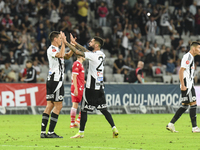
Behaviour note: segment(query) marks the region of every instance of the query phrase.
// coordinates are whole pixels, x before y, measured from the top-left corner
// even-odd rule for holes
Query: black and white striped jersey
[[[51,80],[56,81],[63,81],[64,79],[64,58],[59,58],[55,57],[56,53],[57,53],[61,50],[59,48],[52,45],[47,49],[47,55],[49,63],[49,69],[48,80],[50,80],[51,75],[53,75],[53,79]]]
[[[184,81],[186,85],[184,85],[188,88],[188,92],[190,91],[193,85],[194,73],[195,68],[194,63],[194,59],[193,55],[189,52],[185,54],[182,59],[181,64],[181,68],[185,68],[184,75]]]
[[[103,88],[104,88],[103,85],[103,79],[104,65],[105,55],[102,51],[98,50],[99,51],[91,52],[85,52],[85,58],[89,60],[89,66],[88,73],[87,77],[86,88],[98,90],[102,87]]]

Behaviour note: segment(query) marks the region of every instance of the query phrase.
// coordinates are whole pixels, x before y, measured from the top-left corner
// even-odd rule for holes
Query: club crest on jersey
[[[52,49],[52,52],[56,52],[56,49]]]
[[[186,62],[186,64],[189,64],[190,63],[188,59]]]

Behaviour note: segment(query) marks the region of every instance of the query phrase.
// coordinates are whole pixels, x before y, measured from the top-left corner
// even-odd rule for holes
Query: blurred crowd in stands
[[[189,50],[190,41],[199,41],[200,27],[200,0],[0,0],[0,70],[0,82],[20,82],[22,77],[26,77],[26,61],[31,60],[34,68],[36,69],[38,82],[44,82],[48,73],[48,64],[46,51],[50,43],[48,36],[51,31],[56,30],[65,32],[68,41],[70,32],[77,38],[77,42],[88,48],[88,41],[95,35],[104,38],[104,45],[101,49],[106,53],[107,60],[104,64],[109,68],[105,70],[105,81],[109,82],[109,74],[120,74],[124,76],[123,81],[128,82],[125,77],[129,76],[132,71],[135,70],[139,61],[144,62],[143,72],[145,77],[151,77],[157,74],[165,74],[170,75],[178,73],[182,56]],[[66,60],[66,74],[70,74],[72,64],[75,59],[74,56],[71,60]],[[195,57],[197,68],[200,64],[200,56]],[[70,81],[70,75],[67,75],[66,80]],[[116,78],[115,82],[122,79]],[[42,77],[39,73],[43,73]]]

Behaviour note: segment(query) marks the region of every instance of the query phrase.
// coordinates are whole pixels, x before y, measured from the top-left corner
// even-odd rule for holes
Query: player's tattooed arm
[[[65,41],[66,47],[67,45],[70,49],[71,50],[77,55],[84,57],[85,57],[85,56],[84,52],[80,51],[72,45],[70,43],[66,42]]]
[[[72,44],[78,49],[83,52],[87,52],[88,50],[84,47],[76,42],[76,37],[75,39],[71,33],[70,34],[70,39]]]
[[[84,47],[81,45],[77,43],[76,42],[76,46],[75,44],[76,48],[77,48],[83,52],[88,52],[88,50]]]

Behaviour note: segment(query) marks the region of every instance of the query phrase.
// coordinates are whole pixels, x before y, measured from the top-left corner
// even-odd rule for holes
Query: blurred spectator
[[[152,74],[152,68],[155,64],[156,66],[157,61],[154,49],[151,49],[151,52],[148,54],[147,55],[145,61],[145,62],[147,65],[148,72],[151,76]]]
[[[169,15],[167,11],[168,9],[168,7],[164,7],[161,12],[162,12],[161,15],[160,21],[161,31],[161,35],[165,35],[168,34],[168,29],[169,23],[168,19],[169,21]]]
[[[171,41],[171,45],[173,49],[177,49],[177,46],[178,48],[181,43],[179,41],[181,40],[179,38],[175,38],[172,34],[170,37]]]
[[[134,35],[132,27],[132,24],[128,24],[128,26],[125,30],[127,36],[129,40],[129,42],[133,42],[134,40]]]
[[[119,17],[121,21],[125,19],[127,11],[128,11],[127,4],[128,6],[128,0],[123,0],[121,1],[117,1],[119,2],[114,4],[116,4],[115,11],[115,16]]]
[[[175,73],[175,66],[173,60],[174,59],[169,59],[169,61],[167,63],[167,68],[166,69],[167,75],[171,75]]]
[[[181,46],[181,50],[178,54],[178,58],[181,59],[182,59],[183,55],[186,53],[186,49],[185,46]]]
[[[6,60],[4,61],[7,62],[11,64],[17,64],[17,61],[14,55],[14,52],[13,51],[9,51],[9,55],[8,53]]]
[[[0,0],[0,14],[3,14],[3,11],[5,3],[3,0]]]
[[[179,60],[178,59],[177,64],[175,71],[176,74],[179,74],[179,71],[181,67],[181,60]]]
[[[156,61],[157,65],[160,64],[161,66],[162,62],[161,51],[159,50],[160,51],[156,51]]]
[[[61,0],[59,0],[59,5],[57,9],[55,4],[50,1],[52,0],[50,0],[49,5],[50,19],[51,24],[52,22],[52,27],[55,29],[58,23],[58,22],[60,19],[59,13],[60,11]]]
[[[156,27],[157,31],[156,29],[156,34],[159,34],[160,30],[159,26],[160,28],[160,20],[161,12],[160,14],[159,10],[157,10],[154,6],[153,11],[150,15],[153,16],[157,24],[157,29]]]
[[[122,54],[125,59],[128,54],[128,46],[129,40],[128,39],[128,35],[124,29],[122,40],[122,41],[120,49],[121,53]]]
[[[152,43],[156,42],[155,41],[156,31],[157,25],[156,21],[155,21],[153,16],[150,16],[150,19],[147,23],[145,27],[145,29],[147,36],[147,41],[151,42]]]
[[[37,40],[39,43],[42,39],[43,38],[47,38],[47,36],[44,26],[43,22],[42,24],[41,22],[37,28]]]
[[[32,28],[31,22],[29,20],[29,16],[30,15],[26,14],[24,19],[22,20],[21,24],[21,28],[22,30],[26,30],[27,32],[31,32],[30,31]]]
[[[37,60],[33,61],[33,67],[36,71],[37,76],[36,74],[37,82],[44,82],[45,81],[44,78],[40,77],[40,74],[41,70],[39,66],[37,61],[35,61]]]
[[[170,53],[170,48],[168,47],[166,47],[166,51],[163,53],[162,58],[162,63],[163,65],[167,65],[168,60],[173,58],[171,51]]]
[[[118,52],[114,46],[112,41],[111,43],[110,37],[109,39],[108,37],[104,40],[104,44],[102,48],[106,50],[108,50],[112,57],[113,56],[118,54]]]
[[[1,20],[4,30],[9,31],[13,31],[14,28],[13,23],[13,22],[10,18],[10,14],[6,13],[8,14],[5,14],[5,16],[2,20],[2,22]]]
[[[80,44],[82,45],[86,45],[86,44],[88,40],[88,35],[89,37],[88,32],[88,27],[87,27],[85,22],[84,21],[82,22],[81,23],[79,27],[80,37]]]
[[[101,2],[101,4],[98,8],[97,12],[99,16],[99,25],[100,27],[105,26],[106,26],[106,18],[108,14],[109,13],[107,8],[104,2]]]
[[[164,43],[161,47],[161,51],[160,49],[161,55],[165,52],[165,49],[166,47]]]
[[[170,35],[174,35],[178,34],[176,29],[175,28],[174,22],[173,19],[170,19],[170,23],[168,27],[169,33]]]
[[[6,46],[10,44],[11,40],[9,36],[6,34],[5,30],[2,30],[0,34],[0,42],[4,43]]]
[[[14,16],[13,23],[14,28],[13,26],[14,29],[12,30],[17,31],[21,31],[19,30],[21,25],[20,21],[21,21],[16,13]]]
[[[24,51],[27,47],[26,42],[26,40],[22,40],[22,36],[19,36],[18,40],[17,38],[14,44],[13,42],[12,49],[15,50],[15,57],[17,61],[17,63],[20,64],[18,65],[23,64],[25,56],[24,55]]]
[[[129,78],[129,82],[132,83],[140,83],[140,84],[144,83],[144,77],[143,72],[144,62],[140,61],[139,61],[137,65],[137,66],[136,70],[130,72]]]
[[[157,42],[154,42],[152,49],[154,49],[155,54],[157,51],[160,51],[160,47],[159,49]]]
[[[139,16],[140,20],[140,26],[139,24],[142,36],[146,36],[146,32],[145,28],[147,23],[149,19],[148,15],[147,14],[146,8],[143,8],[143,10],[141,14],[139,14],[140,18]]]
[[[124,69],[124,82],[129,82],[129,77],[128,70],[126,69]]]
[[[141,34],[141,32],[140,28],[139,28],[137,23],[134,23],[133,30],[134,36],[138,38],[139,34]]]
[[[200,8],[199,8],[196,15],[195,16],[195,34],[198,35],[200,34]]]
[[[175,6],[175,10],[181,9],[183,5],[183,2],[185,1],[181,0],[173,0],[173,5]]]
[[[144,47],[144,54],[146,55],[151,52],[150,44],[149,41],[146,41]]]
[[[184,15],[184,18],[185,22],[184,20],[185,26],[184,30],[185,28],[185,32],[186,36],[189,31],[189,36],[193,35],[193,25],[194,15],[190,12],[188,7],[187,6],[186,11]]]
[[[36,8],[37,7],[36,4],[35,0],[30,0],[28,4],[27,5],[27,9],[30,17],[35,17],[37,15]]]
[[[176,24],[176,26],[175,26],[178,33],[180,37],[182,36],[183,28],[183,22],[184,24],[183,20],[184,22],[184,17],[181,9],[180,8],[175,16]]]
[[[192,3],[189,7],[189,11],[193,14],[191,15],[195,16],[197,12],[196,2],[194,0],[193,5]]]
[[[32,61],[28,60],[27,62],[26,60],[26,65],[27,71],[25,72],[27,72],[25,77],[22,77],[21,80],[22,82],[31,83],[36,83],[37,81],[36,77],[37,73],[35,69],[33,68]]]
[[[135,64],[131,58],[131,56],[127,56],[127,58],[125,60],[126,67],[127,66],[131,68],[135,68],[136,67]]]
[[[114,61],[113,69],[113,73],[116,74],[123,74],[124,72],[122,71],[124,71],[123,67],[125,64],[125,60],[124,62],[123,55],[121,54],[119,54],[118,57],[119,58]]]
[[[4,70],[5,69],[0,69],[0,82],[6,82],[6,78],[7,78],[5,73]]]
[[[138,40],[136,40],[134,46],[133,47],[133,51],[131,51],[131,55],[133,58],[134,62],[137,61],[141,60],[142,57],[144,57],[143,47],[142,46],[142,42]]]
[[[81,23],[82,22],[87,23],[87,16],[89,5],[87,1],[83,0],[79,0],[77,4],[78,8],[78,15],[79,17],[78,22]]]
[[[10,64],[11,63],[7,62],[5,64],[4,72],[6,76],[6,82],[15,82],[16,80],[16,75],[14,71],[15,70],[12,70],[11,66],[10,68]]]
[[[10,4],[9,0],[5,0],[4,2],[5,2],[3,9],[3,14],[10,14],[11,12],[10,8]]]

